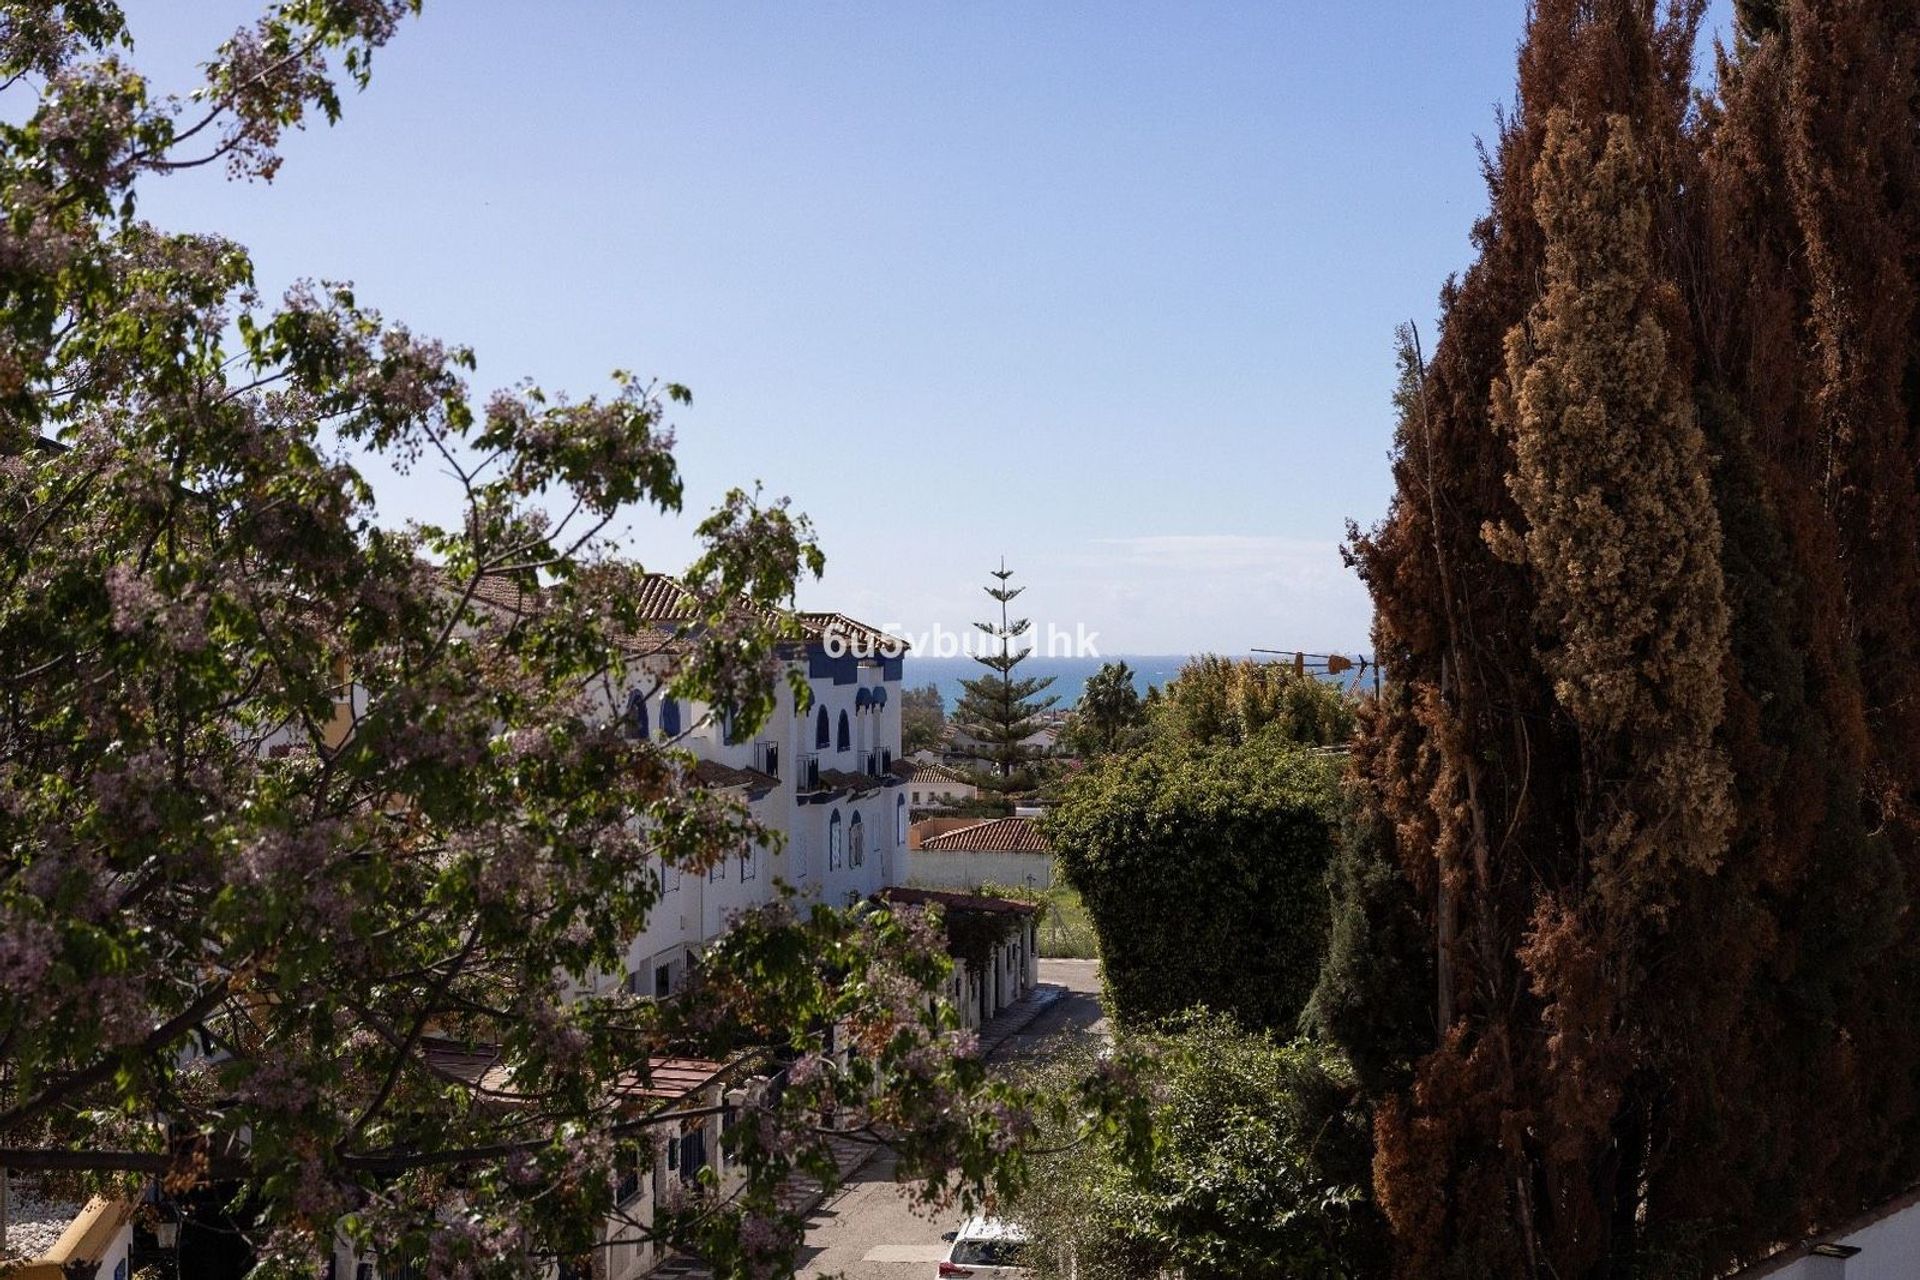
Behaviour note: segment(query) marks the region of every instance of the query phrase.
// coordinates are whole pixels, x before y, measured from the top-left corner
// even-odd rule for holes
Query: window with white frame
[[[842,866],[843,856],[843,836],[842,821],[839,813],[836,809],[830,816],[828,827],[828,870],[837,870]]]
[[[854,813],[849,828],[849,852],[848,861],[850,866],[859,867],[864,865],[865,857],[865,838],[863,821],[860,814]]]
[[[680,886],[682,873],[679,867],[662,859],[660,877],[662,893],[676,891]]]
[[[739,856],[739,878],[743,882],[756,878],[758,852],[756,848],[750,847]]]

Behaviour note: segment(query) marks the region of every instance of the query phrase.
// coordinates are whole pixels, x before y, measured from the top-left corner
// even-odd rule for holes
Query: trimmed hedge
[[[1067,881],[1081,893],[1100,939],[1109,1011],[1124,1024],[1144,1027],[1199,1005],[1230,1014],[1244,1025],[1291,1033],[1318,977],[1328,929],[1327,873],[1341,813],[1337,763],[1285,741],[1265,737],[1241,746],[1209,749],[1160,745],[1133,756],[1107,760],[1074,779],[1045,825]]]

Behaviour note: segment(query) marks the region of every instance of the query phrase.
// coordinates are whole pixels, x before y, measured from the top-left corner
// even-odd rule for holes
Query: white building
[[[897,762],[894,769],[906,791],[909,810],[940,810],[974,800],[978,797],[978,786],[951,767],[936,762],[910,759]]]
[[[1037,930],[1040,908],[1037,904],[972,893],[893,887],[881,895],[888,903],[903,906],[939,906],[947,919],[950,935],[956,922],[972,915],[968,931],[979,937],[987,929],[999,937],[974,957],[956,955],[947,995],[966,1027],[977,1028],[1033,990],[1038,974]]]
[[[908,797],[894,768],[900,753],[900,692],[905,643],[840,614],[801,614],[807,638],[786,656],[789,669],[804,674],[812,702],[802,713],[785,678],[776,682],[777,704],[771,719],[750,737],[734,734],[726,716],[701,703],[682,704],[660,687],[673,655],[665,650],[625,693],[624,713],[630,734],[675,745],[697,757],[700,780],[741,800],[757,823],[780,836],[775,844],[716,866],[703,875],[662,867],[662,896],[644,932],[630,944],[625,981],[636,994],[664,996],[674,992],[699,954],[743,910],[777,901],[783,883],[803,897],[843,907],[901,881],[908,815]],[[688,610],[683,592],[670,578],[650,578],[644,607],[664,628],[677,624]]]
[[[1920,1274],[1920,1190],[1902,1195],[1813,1240],[1804,1241],[1734,1274],[1732,1280],[1864,1280],[1905,1280]]]

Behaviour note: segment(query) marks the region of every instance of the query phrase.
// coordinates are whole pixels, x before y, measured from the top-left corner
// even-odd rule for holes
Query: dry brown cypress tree
[[[1714,739],[1721,720],[1728,627],[1719,559],[1721,543],[1686,351],[1674,338],[1686,324],[1676,288],[1661,276],[1652,229],[1652,173],[1628,116],[1589,121],[1556,109],[1535,174],[1536,209],[1545,237],[1545,293],[1526,320],[1507,334],[1506,375],[1493,389],[1495,425],[1513,440],[1514,464],[1507,481],[1518,508],[1516,524],[1490,525],[1486,536],[1500,555],[1529,569],[1538,660],[1577,736],[1583,765],[1577,787],[1586,893],[1611,934],[1620,934],[1670,905],[1679,870],[1717,870],[1731,813],[1728,770]]]
[[[1653,1197],[1673,1225],[1716,1223],[1705,1237],[1730,1256],[1763,1247],[1782,1232],[1825,1224],[1911,1180],[1916,1170],[1915,1098],[1910,1066],[1920,1052],[1918,1013],[1902,995],[1920,976],[1908,903],[1915,876],[1916,622],[1914,387],[1915,10],[1911,0],[1783,0],[1742,6],[1743,38],[1720,67],[1718,102],[1707,120],[1697,312],[1727,538],[1726,568],[1736,605],[1728,738],[1739,783],[1739,823],[1726,878],[1750,891],[1737,908],[1709,917],[1704,894],[1692,915],[1704,935],[1762,940],[1728,968],[1746,975],[1734,1015],[1672,1122],[1676,1148],[1696,1153],[1657,1170]]]
[[[1379,1113],[1375,1188],[1397,1235],[1404,1275],[1601,1274],[1629,1255],[1651,1103],[1633,1089],[1641,1067],[1621,972],[1635,957],[1595,891],[1595,839],[1607,846],[1607,882],[1631,887],[1662,880],[1670,855],[1652,849],[1677,832],[1683,868],[1712,864],[1725,820],[1711,747],[1717,674],[1638,667],[1610,678],[1594,645],[1583,670],[1560,634],[1578,611],[1540,592],[1542,566],[1522,549],[1555,481],[1517,456],[1529,433],[1495,423],[1493,387],[1509,373],[1509,335],[1544,321],[1553,244],[1539,218],[1549,120],[1561,111],[1572,128],[1603,130],[1614,116],[1627,120],[1635,158],[1620,171],[1640,240],[1623,351],[1647,323],[1678,343],[1671,295],[1657,286],[1674,222],[1697,4],[1657,13],[1648,0],[1541,0],[1531,12],[1516,104],[1486,165],[1493,209],[1477,230],[1479,261],[1443,296],[1444,330],[1432,364],[1403,399],[1394,505],[1387,520],[1353,549],[1376,600],[1379,646],[1400,679],[1357,755],[1358,772],[1395,832],[1404,869],[1429,913],[1439,973],[1435,1000],[1442,1041]],[[1608,688],[1626,715],[1669,694],[1621,692],[1645,677],[1688,691],[1663,743],[1612,743],[1593,695]],[[1688,417],[1684,356],[1679,346],[1652,359],[1635,412],[1642,430],[1656,435]],[[1689,527],[1707,542],[1681,560],[1711,586],[1711,513],[1698,458],[1672,466],[1688,512],[1652,542]],[[1654,777],[1671,760],[1683,760],[1710,785],[1703,810]],[[1618,822],[1610,807],[1646,801],[1656,814],[1645,832]],[[1715,623],[1698,618],[1711,669]],[[1667,894],[1636,887],[1636,900],[1657,905]],[[1629,781],[1617,794],[1607,789],[1617,765]],[[1504,529],[1501,558],[1483,534]],[[1583,196],[1559,181],[1559,201]],[[1577,282],[1560,299],[1578,303]]]
[[[1721,538],[1702,433],[1696,420],[1685,316],[1653,235],[1656,177],[1630,116],[1590,120],[1556,109],[1535,171],[1536,209],[1546,242],[1545,292],[1525,323],[1508,334],[1506,378],[1494,386],[1495,423],[1516,442],[1509,481],[1521,523],[1489,528],[1492,545],[1529,570],[1535,655],[1578,752],[1572,820],[1578,843],[1571,876],[1544,875],[1520,958],[1547,1037],[1543,1086],[1533,1123],[1555,1272],[1578,1275],[1603,1264],[1617,1268],[1634,1249],[1653,1092],[1662,1065],[1646,1034],[1648,1001],[1672,998],[1648,974],[1669,914],[1701,877],[1718,871],[1733,813],[1729,768],[1716,735],[1723,717],[1728,624],[1720,562]]]
[[[1531,12],[1515,110],[1487,164],[1493,210],[1478,230],[1479,261],[1444,297],[1445,330],[1433,361],[1403,386],[1394,508],[1353,553],[1376,598],[1380,648],[1400,677],[1355,753],[1357,773],[1393,837],[1434,946],[1438,1043],[1380,1110],[1375,1183],[1409,1275],[1707,1273],[1909,1184],[1920,1171],[1920,1109],[1912,1064],[1920,1059],[1920,927],[1910,906],[1920,870],[1920,396],[1920,0],[1750,0],[1738,7],[1744,31],[1702,119],[1689,117],[1689,58],[1699,8],[1682,3],[1657,18],[1651,0],[1540,0]]]

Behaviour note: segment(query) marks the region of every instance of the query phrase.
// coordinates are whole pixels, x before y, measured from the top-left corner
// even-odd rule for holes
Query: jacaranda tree
[[[794,1062],[790,1086],[727,1130],[747,1186],[724,1205],[694,1199],[633,1233],[700,1250],[726,1274],[781,1274],[797,1236],[774,1191],[793,1167],[823,1168],[822,1119],[894,1143],[935,1195],[975,1195],[1018,1179],[1030,1100],[988,1080],[926,995],[944,981],[936,929],[912,916],[776,909],[750,916],[709,958],[686,1000],[655,1005],[605,984],[654,905],[662,864],[695,872],[764,838],[747,813],[697,785],[686,758],[620,734],[613,695],[660,636],[633,614],[635,574],[606,533],[635,512],[681,505],[666,411],[687,392],[616,374],[612,395],[575,400],[526,387],[477,401],[465,380],[472,356],[384,319],[343,286],[300,285],[276,301],[259,296],[245,249],[216,235],[168,232],[140,220],[139,193],[172,171],[218,163],[240,178],[271,178],[283,131],[342,109],[335,78],[358,84],[418,0],[287,0],[219,48],[191,100],[155,99],[130,63],[124,18],[108,0],[0,5],[0,805],[0,1167],[230,1193],[266,1274],[312,1274],[337,1232],[433,1275],[534,1275],[597,1246],[621,1150],[655,1123],[638,1097],[650,1054],[769,1050]],[[686,576],[704,612],[671,641],[679,692],[758,723],[773,705],[783,599],[822,562],[803,519],[737,492],[702,527],[707,549]],[[440,524],[383,524],[355,458],[451,473],[462,499]],[[440,1068],[423,1047],[431,1036],[487,1048],[496,1065],[480,1082]],[[836,1022],[858,1051],[844,1069],[822,1056],[821,1035]],[[1117,1069],[1106,1065],[1092,1087],[1110,1101]]]

